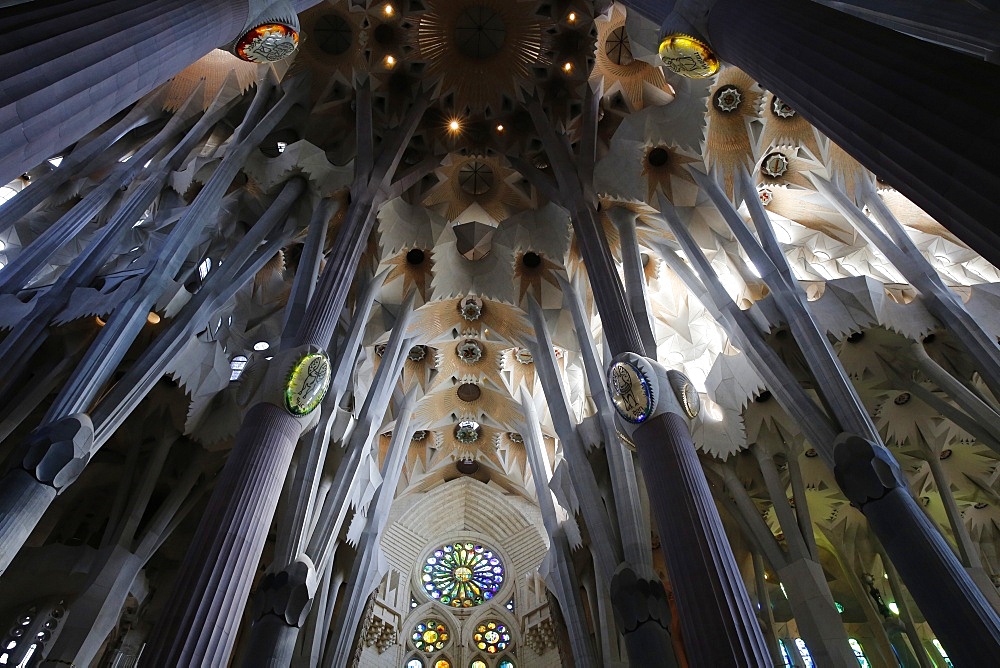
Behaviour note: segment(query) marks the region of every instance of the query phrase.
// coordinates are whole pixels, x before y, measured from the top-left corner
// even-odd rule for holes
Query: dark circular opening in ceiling
[[[497,54],[503,46],[506,36],[506,27],[500,15],[494,9],[483,6],[473,6],[465,10],[458,18],[455,24],[454,34],[455,44],[458,51],[469,58],[478,59],[485,59]]]
[[[530,268],[536,268],[541,265],[542,260],[540,255],[530,251],[525,253],[522,257],[522,262],[525,267]]]
[[[857,343],[864,338],[864,332],[862,331],[852,332],[847,338],[847,341],[851,343]]]
[[[648,155],[648,160],[649,164],[655,167],[660,167],[668,163],[669,157],[669,152],[664,148],[658,147],[651,150]]]
[[[472,160],[463,165],[459,170],[458,176],[460,185],[463,190],[469,194],[474,195],[481,195],[486,193],[492,188],[494,181],[494,173],[490,166],[478,160]]]
[[[395,32],[395,27],[387,23],[383,23],[374,28],[372,35],[375,42],[382,45],[390,45],[396,43]]]
[[[763,403],[768,401],[772,396],[770,391],[764,390],[754,399],[758,403]]]
[[[479,469],[479,464],[475,460],[467,459],[463,459],[456,462],[456,468],[458,472],[464,475],[470,475],[476,473]]]
[[[463,383],[458,387],[457,392],[459,399],[466,402],[470,402],[478,400],[481,395],[481,389],[476,384],[470,383]]]
[[[420,249],[414,248],[407,252],[406,259],[407,263],[411,265],[419,265],[423,263],[425,259],[425,255],[424,251]]]
[[[327,14],[317,20],[313,33],[319,48],[323,51],[332,55],[341,55],[350,49],[353,37],[353,32],[349,23],[338,14]]]

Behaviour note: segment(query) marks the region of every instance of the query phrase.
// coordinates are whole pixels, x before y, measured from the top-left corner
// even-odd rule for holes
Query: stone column
[[[2,16],[7,36],[0,48],[0,145],[6,149],[0,157],[0,185],[7,182],[72,144],[212,50],[237,39],[253,20],[277,13],[283,15],[305,10],[320,0],[149,0],[137,3],[130,0],[48,0],[44,2],[25,2],[5,9]]]
[[[688,419],[696,410],[696,395],[685,378],[633,353],[617,355],[609,373],[611,392],[619,418],[619,428],[636,447],[642,469],[647,475],[647,489],[652,512],[658,527],[680,615],[681,628],[688,660],[693,666],[765,666],[770,662],[769,653],[711,494],[688,428]]]
[[[1000,651],[1000,618],[962,567],[935,527],[917,505],[898,466],[885,449],[855,435],[841,434],[835,446],[835,474],[838,484],[850,501],[864,513],[923,614],[957,665],[991,665]]]
[[[249,391],[246,403],[254,406],[247,413],[194,540],[182,564],[178,582],[151,637],[148,652],[153,665],[225,665],[229,659],[248,595],[298,437],[320,417],[315,412],[303,418],[283,408],[282,394],[291,365],[311,353],[318,353],[328,344],[354,278],[358,259],[372,229],[375,211],[428,102],[423,97],[415,103],[393,137],[386,140],[376,160],[370,149],[359,151],[359,169],[352,190],[352,205],[338,235],[318,288],[299,329],[297,346],[280,351],[257,377],[258,387]],[[359,133],[371,130],[370,92],[362,87],[358,107]]]
[[[719,58],[736,65],[799,112],[818,129],[994,264],[1000,264],[1000,248],[991,222],[1000,217],[1000,204],[994,194],[1000,190],[1000,175],[994,158],[1000,151],[1000,126],[996,122],[996,109],[1000,107],[1000,88],[986,83],[997,80],[996,66],[814,3],[795,0],[679,0],[664,23],[664,33],[691,33],[705,37]]]
[[[16,5],[3,11],[6,36],[0,49],[0,99],[0,144],[6,149],[0,157],[0,183],[5,183],[68,146],[214,48],[235,39],[249,17],[249,0],[154,0],[138,3],[127,0],[53,0]]]

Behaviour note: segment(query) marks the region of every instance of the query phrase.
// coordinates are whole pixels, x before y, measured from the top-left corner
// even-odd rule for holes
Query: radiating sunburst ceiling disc
[[[420,58],[429,62],[429,73],[440,77],[442,95],[454,94],[457,111],[499,111],[504,94],[515,97],[518,83],[530,79],[531,67],[543,58],[541,46],[542,37],[541,18],[535,13],[536,3],[530,0],[472,0],[465,2],[450,0],[428,0],[427,10],[421,17],[418,32]]]

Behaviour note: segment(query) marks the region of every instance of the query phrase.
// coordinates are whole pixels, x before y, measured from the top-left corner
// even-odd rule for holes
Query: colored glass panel
[[[457,542],[445,545],[436,550],[426,559],[421,576],[424,589],[428,596],[448,606],[459,608],[467,608],[479,605],[491,599],[502,586],[504,575],[504,565],[495,553],[481,545]]]
[[[415,648],[429,654],[442,649],[449,639],[449,633],[447,627],[441,622],[436,619],[428,618],[415,625],[411,634],[411,639]]]
[[[477,626],[473,638],[477,648],[492,654],[496,654],[508,648],[510,644],[511,637],[509,632],[505,625],[495,620],[485,621]]]

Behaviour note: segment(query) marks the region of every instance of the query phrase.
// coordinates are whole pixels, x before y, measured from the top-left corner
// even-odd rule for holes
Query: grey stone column
[[[18,5],[2,11],[6,37],[0,50],[0,146],[5,147],[0,158],[0,183],[5,183],[68,146],[214,48],[235,39],[249,17],[249,0],[153,0],[137,3],[130,0],[51,0]]]
[[[147,652],[152,665],[164,666],[225,665],[228,660],[280,492],[301,428],[300,420],[275,404],[261,403],[250,409],[236,438],[235,444],[210,500],[158,626],[154,630]]]
[[[962,567],[935,527],[917,505],[909,491],[898,465],[884,449],[854,435],[843,434],[838,439],[835,451],[835,475],[839,485],[849,500],[863,512],[924,615],[956,664],[962,666],[985,666],[994,663],[1000,651],[1000,618]]]
[[[997,81],[997,66],[880,26],[812,2],[793,0],[682,0],[676,3],[665,2],[662,9],[675,8],[664,24],[665,32],[695,32],[704,36],[720,58],[737,66],[779,97],[870,170],[880,176],[995,265],[1000,265],[1000,245],[992,222],[1000,218],[1000,204],[994,194],[1000,191],[1000,172],[996,167],[996,156],[1000,151],[1000,124],[996,123],[996,109],[1000,107],[1000,87],[983,83]]]
[[[876,24],[948,47],[991,62],[1000,62],[1000,3],[994,2],[992,11],[967,4],[950,3],[914,2],[907,0],[813,0],[819,3]],[[980,6],[989,5],[980,1]]]

